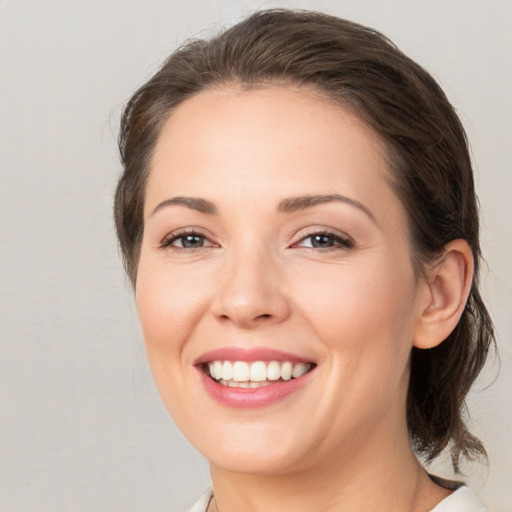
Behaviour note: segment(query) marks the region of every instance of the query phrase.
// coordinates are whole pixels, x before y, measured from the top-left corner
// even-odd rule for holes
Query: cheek
[[[204,290],[197,288],[186,274],[169,268],[148,265],[141,259],[136,290],[136,304],[144,339],[147,355],[154,381],[162,399],[172,417],[179,423],[183,415],[187,416],[189,407],[184,399],[191,394],[187,387],[190,385],[190,379],[185,378],[192,370],[188,353],[188,341],[204,310]]]
[[[308,285],[296,290],[294,296],[303,298],[301,306],[303,313],[333,356],[343,359],[345,365],[352,361],[355,367],[364,364],[373,365],[379,371],[386,371],[396,365],[407,361],[411,347],[415,320],[416,287],[413,272],[391,261],[387,264],[355,266],[349,265],[333,268],[308,280]]]
[[[195,279],[191,280],[187,273],[179,272],[171,268],[164,268],[152,267],[141,261],[136,291],[136,303],[139,317],[149,358],[152,365],[165,363],[166,366],[179,364],[186,341],[197,324],[206,306],[205,287],[194,286]]]

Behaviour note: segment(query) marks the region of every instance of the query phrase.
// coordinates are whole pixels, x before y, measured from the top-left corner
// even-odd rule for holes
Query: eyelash
[[[188,252],[195,251],[201,249],[205,247],[215,247],[216,245],[208,239],[206,235],[193,229],[189,229],[176,232],[172,233],[164,238],[160,244],[160,249],[169,249],[176,252]],[[176,246],[171,245],[177,241],[181,239],[183,244],[185,237],[196,237],[200,238],[204,241],[208,241],[210,244],[191,248]]]
[[[309,239],[312,242],[313,237],[325,237],[331,240],[333,245],[326,247],[302,246],[303,248],[314,251],[320,251],[325,252],[334,250],[347,249],[352,249],[354,246],[354,242],[350,238],[341,236],[340,234],[331,232],[327,230],[321,230],[308,233],[304,236],[300,238],[300,240],[292,245],[292,247],[301,247],[301,243]]]
[[[343,249],[350,249],[354,248],[354,242],[349,238],[326,230],[322,230],[305,234],[299,241],[292,244],[292,248],[302,248],[316,252],[320,251],[324,252]],[[163,239],[160,245],[160,249],[169,249],[175,252],[193,252],[206,247],[216,247],[217,245],[209,240],[206,235],[193,229],[189,229],[172,233]],[[185,237],[199,237],[203,243],[208,241],[208,245],[202,245],[198,247],[186,247],[174,246],[173,243],[181,239],[183,244]],[[301,243],[309,239],[313,245],[313,237],[324,237],[330,239],[332,245],[327,247],[301,246]]]

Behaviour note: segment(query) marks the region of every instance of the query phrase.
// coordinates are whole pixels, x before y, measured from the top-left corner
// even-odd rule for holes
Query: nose
[[[221,321],[230,322],[240,328],[249,329],[262,325],[267,325],[284,321],[290,314],[290,305],[284,290],[283,276],[278,263],[274,261],[271,255],[262,251],[256,253],[232,255],[229,262],[225,265],[224,270],[219,276],[219,286],[215,295],[212,308],[214,315]]]

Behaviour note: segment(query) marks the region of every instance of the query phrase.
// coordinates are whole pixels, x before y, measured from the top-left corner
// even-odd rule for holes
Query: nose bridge
[[[241,327],[250,328],[263,322],[278,321],[283,320],[288,314],[288,304],[279,277],[280,273],[279,269],[280,265],[272,251],[261,244],[256,247],[252,244],[241,244],[229,250],[225,263],[225,271],[219,276],[220,284],[216,301],[215,313],[219,318],[228,319]]]

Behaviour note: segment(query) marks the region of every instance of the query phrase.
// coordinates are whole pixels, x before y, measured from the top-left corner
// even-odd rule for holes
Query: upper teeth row
[[[311,368],[311,364],[273,361],[270,362],[258,361],[250,363],[242,361],[221,361],[217,360],[209,363],[208,368],[212,378],[218,380],[241,382],[254,381],[252,382],[275,381],[281,379],[288,380],[302,376]]]

